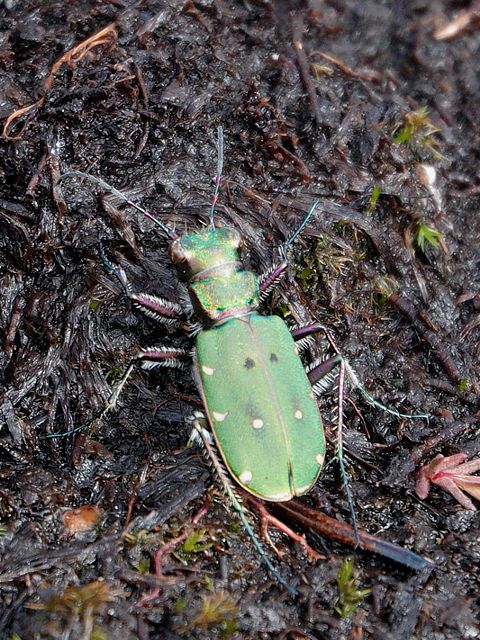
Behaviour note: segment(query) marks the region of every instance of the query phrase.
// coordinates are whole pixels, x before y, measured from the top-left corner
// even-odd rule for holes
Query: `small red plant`
[[[419,498],[424,499],[428,496],[431,482],[435,484],[452,495],[463,508],[470,510],[476,510],[475,506],[466,493],[480,501],[480,476],[471,475],[480,469],[480,458],[465,462],[467,455],[460,453],[446,457],[439,454],[428,464],[423,466],[418,470],[416,478],[416,492]]]

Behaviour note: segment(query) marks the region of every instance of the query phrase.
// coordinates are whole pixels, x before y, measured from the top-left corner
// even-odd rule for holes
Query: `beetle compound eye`
[[[232,242],[232,244],[235,248],[239,248],[244,244],[244,240],[240,233],[235,229],[230,229],[230,233]]]
[[[181,244],[181,237],[173,242],[170,246],[169,251],[169,256],[173,263],[177,264],[182,262],[189,261],[192,256],[191,252],[184,249]]]

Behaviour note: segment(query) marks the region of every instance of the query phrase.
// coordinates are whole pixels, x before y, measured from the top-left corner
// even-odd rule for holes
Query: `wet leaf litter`
[[[20,139],[2,141],[2,188],[1,192],[3,288],[2,495],[4,612],[2,634],[28,637],[39,622],[76,634],[115,634],[122,620],[124,637],[208,637],[220,631],[241,637],[280,637],[288,632],[337,637],[343,633],[382,633],[387,637],[431,637],[439,630],[449,638],[473,634],[478,522],[434,486],[423,505],[414,498],[415,471],[438,455],[477,454],[477,314],[475,220],[474,139],[478,117],[467,79],[474,71],[464,51],[476,43],[475,29],[449,41],[437,40],[420,15],[447,26],[456,9],[446,5],[442,16],[423,6],[393,9],[365,4],[360,17],[354,5],[317,12],[307,5],[151,3],[139,11],[107,4],[70,7],[2,8],[3,119],[45,96],[45,103],[13,121],[7,134]],[[194,228],[198,205],[208,208],[215,157],[214,133],[222,123],[237,152],[227,159],[220,216],[246,236],[246,258],[258,273],[317,196],[323,215],[296,248],[288,276],[270,305],[293,325],[315,320],[327,325],[375,395],[391,407],[420,408],[434,417],[428,424],[399,423],[356,402],[346,409],[346,444],[353,495],[364,527],[436,560],[438,568],[429,576],[416,576],[369,556],[355,555],[356,589],[372,591],[349,617],[338,616],[338,580],[347,549],[310,533],[309,542],[327,558],[314,566],[280,534],[274,541],[288,556],[283,568],[304,582],[297,601],[281,600],[275,587],[263,590],[266,576],[243,533],[236,531],[219,492],[197,526],[192,523],[208,496],[209,473],[193,450],[185,451],[185,416],[198,399],[194,385],[178,371],[171,377],[137,374],[120,408],[101,431],[53,442],[45,435],[74,428],[101,407],[114,380],[137,347],[159,339],[155,327],[134,312],[98,262],[97,233],[138,288],[177,301],[179,292],[162,245],[149,225],[109,195],[56,182],[68,167],[93,171],[181,230]],[[348,522],[348,509],[336,471],[327,469],[307,505]],[[154,554],[186,533],[189,526],[207,530],[210,547],[185,559],[165,551],[157,574]],[[50,87],[41,82],[64,55],[114,23],[118,38],[91,48],[81,60],[60,66]],[[103,514],[95,526],[73,534],[64,530],[64,513],[90,505]],[[203,598],[223,580],[226,605]],[[139,607],[140,600],[158,586],[159,596]],[[77,586],[78,608],[64,606]]]

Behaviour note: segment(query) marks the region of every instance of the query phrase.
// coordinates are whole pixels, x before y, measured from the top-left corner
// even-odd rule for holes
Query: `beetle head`
[[[177,266],[179,273],[187,279],[191,279],[203,272],[208,272],[223,267],[227,269],[239,263],[239,249],[243,242],[242,235],[234,228],[225,227],[223,228],[210,229],[182,236],[171,243],[169,250],[169,255],[173,263]]]

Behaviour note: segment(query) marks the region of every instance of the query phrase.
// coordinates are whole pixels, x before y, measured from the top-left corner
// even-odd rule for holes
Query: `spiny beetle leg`
[[[321,395],[331,387],[336,377],[331,374],[331,371],[340,364],[343,356],[337,355],[320,362],[316,361],[307,368],[307,375],[314,392],[317,396]]]
[[[334,340],[332,335],[328,329],[324,328],[325,335],[336,354],[339,356],[344,364],[346,376],[353,389],[358,389],[358,390],[367,402],[369,404],[399,418],[412,419],[424,419],[428,420],[430,416],[427,414],[404,414],[388,407],[373,398],[360,381],[353,368],[345,357],[341,353]]]
[[[95,421],[100,421],[106,416],[108,412],[115,408],[117,402],[136,365],[140,363],[142,368],[149,369],[159,366],[174,368],[182,368],[186,366],[185,358],[191,356],[188,351],[181,349],[167,349],[159,347],[154,347],[147,349],[143,349],[134,356],[120,379],[113,388],[107,402]]]
[[[345,359],[339,354],[319,364],[315,363],[307,370],[307,374],[315,394],[320,395],[329,389],[335,381],[335,377],[331,372],[335,367],[339,366],[339,375],[337,397],[337,437],[336,456],[338,460],[341,476],[351,515],[356,544],[361,543],[358,534],[356,516],[353,499],[351,494],[344,462],[343,447],[343,411],[345,379]]]
[[[320,395],[332,386],[335,378],[331,372],[335,367],[339,366],[337,407],[338,414],[337,421],[337,443],[336,456],[338,460],[343,484],[352,518],[353,527],[356,544],[360,542],[358,534],[355,510],[344,462],[343,445],[343,412],[345,381],[347,379],[353,389],[357,389],[368,403],[400,418],[429,418],[423,414],[413,415],[403,414],[387,407],[374,399],[360,382],[353,369],[346,359],[341,354],[330,332],[320,324],[314,324],[294,330],[294,336],[301,339],[318,331],[323,331],[336,355],[322,363],[315,363],[306,371],[315,394]]]
[[[291,333],[295,340],[299,340],[307,337],[319,332],[326,332],[327,330],[325,326],[319,323],[313,323],[302,326],[293,328]]]
[[[191,352],[184,349],[161,347],[149,347],[141,350],[135,357],[136,362],[140,361],[143,369],[149,370],[158,367],[166,367],[183,369],[190,363],[191,357]]]
[[[149,317],[159,322],[168,326],[177,326],[184,322],[187,314],[182,306],[159,297],[144,293],[133,293],[129,295],[135,307],[143,312]]]
[[[233,486],[228,473],[224,467],[217,453],[210,433],[205,427],[207,422],[202,413],[196,412],[192,418],[193,424],[193,431],[189,441],[200,443],[203,447],[205,453],[216,474],[216,475],[232,506],[237,512],[247,532],[266,567],[275,580],[285,587],[285,588],[292,596],[296,595],[296,590],[290,585],[285,580],[272,564],[265,552],[260,542],[254,532],[247,512]]]
[[[291,328],[290,331],[300,352],[304,352],[310,350],[314,343],[313,334],[320,332],[325,332],[326,328],[319,323],[311,323],[307,325]]]
[[[324,391],[331,386],[332,379],[328,375],[332,369],[343,361],[345,369],[345,375],[353,389],[357,389],[368,403],[386,412],[399,418],[415,419],[420,418],[428,420],[429,416],[426,414],[404,414],[388,407],[373,398],[360,381],[349,361],[342,355],[331,333],[325,326],[320,323],[312,323],[301,327],[297,327],[291,330],[291,334],[297,342],[297,346],[301,347],[304,340],[316,333],[323,332],[330,344],[336,354],[333,358],[320,363],[316,362],[314,365],[309,367],[308,374],[311,383],[318,396]]]
[[[267,298],[269,294],[278,283],[282,277],[286,270],[288,265],[286,261],[284,261],[278,265],[272,266],[268,271],[263,274],[259,276],[260,302],[263,302]]]
[[[344,488],[351,515],[355,541],[356,546],[360,545],[360,540],[357,526],[357,522],[353,499],[350,488],[347,474],[344,462],[343,447],[343,410],[344,396],[345,374],[345,363],[344,359],[340,357],[339,366],[340,366],[337,402],[338,417],[337,422],[337,443],[336,456],[338,460]]]
[[[265,505],[262,501],[250,494],[244,491],[243,493],[245,500],[253,504],[260,514],[262,524],[261,525],[263,536],[281,560],[285,554],[279,550],[273,542],[270,537],[268,530],[269,525],[273,526],[293,540],[295,542],[300,544],[311,559],[315,561],[321,559],[326,559],[309,545],[304,536],[297,533],[283,522],[270,513]]]
[[[356,545],[360,544],[360,539],[358,534],[356,514],[344,462],[343,445],[343,411],[344,397],[345,375],[345,361],[343,357],[338,354],[323,362],[316,364],[309,368],[307,374],[315,394],[320,395],[333,385],[335,378],[330,372],[336,367],[339,366],[338,396],[337,394],[337,437],[336,456],[338,461],[345,493],[351,515],[354,534]]]
[[[98,247],[100,259],[105,267],[118,281],[126,294],[130,299],[135,307],[144,313],[149,317],[169,327],[178,326],[183,322],[190,313],[190,309],[185,309],[180,305],[150,294],[140,292],[136,293],[132,292],[132,287],[123,268],[111,262],[106,254],[103,243],[98,235]]]

